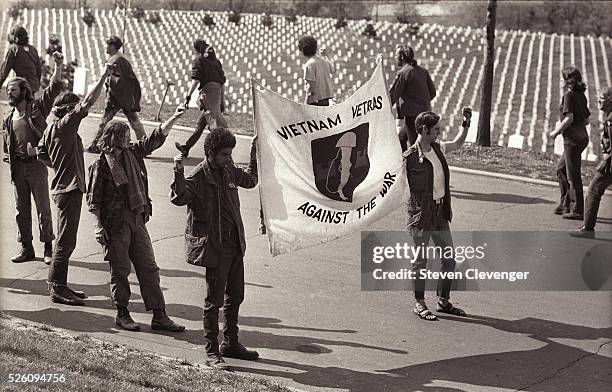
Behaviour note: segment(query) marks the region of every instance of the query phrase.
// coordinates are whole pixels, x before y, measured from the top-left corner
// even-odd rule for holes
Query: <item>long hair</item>
[[[573,67],[567,67],[562,70],[562,76],[565,83],[564,87],[574,91],[582,92],[586,91],[586,84],[583,82],[581,73],[577,68]]]
[[[98,142],[98,148],[103,152],[110,153],[114,147],[118,146],[126,137],[126,132],[129,136],[130,129],[128,125],[120,121],[116,120],[112,120],[107,123],[103,130],[103,132]]]
[[[404,64],[408,64],[412,66],[417,66],[417,62],[414,58],[414,51],[411,46],[405,45],[397,45],[396,50],[399,57],[399,60]]]
[[[80,100],[78,96],[70,91],[62,93],[55,99],[54,104],[52,109],[52,113],[59,119],[63,118],[66,114],[73,110]]]
[[[26,101],[33,101],[34,99],[34,95],[30,86],[28,82],[25,78],[20,77],[16,77],[12,79],[7,83],[7,88],[10,83],[12,83],[17,82],[19,87],[22,91],[26,91],[24,96]]]
[[[8,38],[9,43],[13,43],[19,45],[25,45],[29,43],[29,37],[27,31],[24,27],[20,26],[15,26],[10,32]]]
[[[305,55],[303,56],[311,57],[315,55],[317,51],[318,45],[317,40],[313,36],[307,35],[300,38],[298,42],[298,49]]]

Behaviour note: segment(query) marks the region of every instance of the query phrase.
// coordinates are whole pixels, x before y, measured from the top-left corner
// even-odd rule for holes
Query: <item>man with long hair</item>
[[[49,85],[38,98],[34,98],[32,90],[27,80],[20,77],[14,78],[7,83],[7,93],[9,104],[13,109],[4,118],[3,127],[7,132],[5,136],[5,151],[7,152],[16,205],[16,218],[18,231],[17,240],[22,246],[20,253],[11,259],[15,264],[35,259],[35,253],[32,243],[33,238],[32,233],[31,198],[34,198],[38,215],[40,241],[44,243],[44,262],[50,265],[52,258],[52,242],[55,237],[53,232],[48,183],[46,166],[28,154],[28,147],[37,146],[47,125],[46,119],[52,108],[54,100],[62,90],[62,84],[60,77],[63,55],[56,51],[53,55],[55,64],[54,71]]]
[[[396,61],[397,65],[400,69],[391,87],[390,92],[391,104],[396,106],[397,112],[397,117],[400,127],[398,135],[403,152],[416,141],[417,135],[415,124],[416,117],[421,113],[427,111],[431,111],[431,101],[436,95],[436,91],[435,86],[427,69],[420,67],[414,57],[414,50],[409,46],[399,45],[396,49]]]
[[[105,127],[98,143],[101,153],[89,168],[89,180],[86,198],[90,212],[94,214],[96,225],[95,233],[96,241],[103,246],[104,258],[110,265],[111,278],[110,283],[112,300],[117,309],[116,324],[123,329],[134,331],[140,330],[140,326],[131,318],[128,308],[131,291],[129,277],[132,265],[136,271],[142,297],[147,311],[153,310],[153,318],[151,324],[152,329],[180,332],[184,330],[184,326],[177,324],[168,317],[165,310],[165,300],[160,285],[159,268],[156,262],[151,241],[145,224],[152,214],[152,205],[149,197],[148,180],[144,157],[163,145],[173,125],[182,115],[185,109],[179,105],[173,115],[150,134],[130,144],[130,129],[128,125],[116,120],[110,121]]]
[[[335,65],[329,57],[325,48],[321,48],[318,55],[318,41],[312,36],[307,35],[300,38],[298,42],[298,48],[306,60],[304,67],[304,79],[306,83],[307,91],[304,103],[317,106],[329,106],[330,102],[334,95],[331,75],[335,73]]]
[[[76,246],[83,195],[86,191],[83,143],[79,134],[80,123],[88,114],[89,110],[98,99],[105,81],[110,73],[110,68],[107,64],[103,73],[93,88],[80,103],[78,96],[70,92],[65,92],[59,95],[55,100],[52,111],[56,118],[54,122],[44,133],[38,148],[39,160],[41,155],[48,157],[50,165],[54,171],[55,175],[51,183],[51,192],[53,201],[57,208],[57,221],[58,235],[48,276],[48,282],[50,286],[50,299],[54,302],[70,305],[83,305],[85,296],[83,292],[72,290],[67,284],[69,259]]]
[[[9,35],[9,44],[4,60],[0,69],[0,86],[3,85],[11,70],[15,71],[16,76],[27,80],[33,95],[40,89],[40,81],[42,74],[42,62],[35,47],[29,44],[29,37],[25,28],[21,26],[15,26],[11,31]]]
[[[564,219],[583,220],[584,206],[583,189],[581,173],[581,156],[589,141],[589,137],[586,127],[590,113],[585,92],[587,88],[578,69],[574,67],[567,67],[562,70],[562,77],[565,89],[560,108],[560,120],[553,131],[548,132],[549,137],[553,140],[561,134],[563,138],[564,150],[557,164],[557,174],[560,192],[560,201],[553,214],[562,215]]]
[[[206,361],[209,366],[223,370],[228,367],[222,357],[228,357],[249,360],[258,359],[257,351],[248,350],[238,341],[238,318],[239,308],[244,298],[244,257],[246,246],[244,227],[241,215],[238,188],[254,188],[257,183],[257,163],[255,155],[255,141],[252,142],[249,171],[244,171],[233,164],[231,156],[237,138],[229,131],[222,128],[211,130],[204,142],[205,158],[186,179],[184,175],[183,156],[179,155],[175,157],[174,181],[171,185],[171,202],[176,205],[188,205],[187,227],[185,232],[188,262],[206,268],[206,295],[204,301],[203,321],[205,345],[207,357]],[[222,306],[224,317],[223,341],[220,347],[218,342],[219,328],[218,323],[219,311]]]
[[[193,48],[195,56],[192,63],[191,75],[192,83],[190,89],[185,98],[185,107],[188,107],[191,96],[197,87],[199,91],[198,106],[202,113],[197,123],[195,131],[188,139],[185,144],[175,143],[176,148],[182,153],[183,157],[187,157],[191,148],[197,143],[207,125],[211,128],[221,127],[225,128],[229,127],[222,113],[224,94],[224,86],[226,79],[223,68],[220,61],[217,57],[214,48],[203,40],[198,39],[193,42]]]
[[[123,45],[122,40],[116,36],[111,36],[106,41],[106,54],[109,55],[107,62],[110,66],[112,71],[110,76],[107,80],[107,97],[105,105],[104,113],[99,124],[98,131],[90,145],[85,151],[92,153],[99,153],[98,142],[107,123],[112,120],[119,110],[124,113],[135,133],[138,140],[142,139],[145,135],[145,129],[138,117],[137,113],[141,111],[140,103],[141,95],[141,90],[139,82],[130,62],[120,51]]]

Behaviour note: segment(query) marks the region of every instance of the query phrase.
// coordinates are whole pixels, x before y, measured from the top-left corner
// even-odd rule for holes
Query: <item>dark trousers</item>
[[[83,193],[77,189],[66,193],[60,193],[53,195],[53,200],[58,210],[57,219],[57,230],[58,236],[54,247],[52,263],[49,270],[48,282],[66,285],[68,272],[69,259],[76,246],[77,240],[77,234],[79,225]]]
[[[220,308],[223,307],[224,324],[223,329],[223,341],[231,345],[238,343],[238,320],[239,308],[244,298],[244,263],[239,241],[236,234],[224,239],[222,246],[222,256],[218,267],[206,267],[206,295],[203,313],[203,319],[205,346],[207,354],[219,353],[218,337],[219,333],[218,317]]]
[[[584,142],[579,145],[569,144],[564,144],[564,151],[557,164],[557,175],[561,194],[559,206],[575,213],[582,214],[584,210],[583,185],[581,175],[581,155],[588,143],[588,138]]]
[[[442,215],[442,204],[437,205],[432,203],[433,213],[432,231],[423,231],[419,236],[413,236],[415,246],[426,248],[429,244],[431,238],[435,245],[443,249],[448,246],[453,248],[453,242],[448,221]],[[412,271],[415,271],[414,290],[415,299],[422,300],[425,298],[425,288],[426,280],[419,278],[419,271],[427,268],[427,256],[419,252],[419,256],[412,266]],[[438,280],[437,287],[437,295],[442,298],[450,299],[450,292],[452,283],[452,279],[445,278]],[[440,272],[451,272],[455,270],[456,261],[453,258],[442,257]]]
[[[136,112],[127,112],[123,110],[118,106],[107,103],[105,107],[104,113],[99,124],[97,133],[93,141],[92,140],[92,145],[96,145],[103,132],[104,129],[107,123],[110,122],[119,111],[120,110],[124,113],[136,135],[137,140],[139,140],[146,135],[146,133],[143,125],[139,119]]]
[[[131,293],[128,278],[131,271],[131,265],[133,265],[137,276],[146,310],[161,309],[165,308],[165,301],[160,285],[159,268],[156,263],[150,238],[141,214],[136,214],[126,209],[123,213],[123,221],[120,229],[110,233],[110,239],[104,247],[104,259],[110,263],[111,280],[110,285],[113,304],[118,307],[127,307]]]
[[[405,125],[400,128],[400,132],[398,134],[399,139],[402,150],[402,152],[405,152],[409,146],[413,145],[416,142],[417,134],[415,126],[415,121],[416,117],[409,116],[402,119],[405,121]]]
[[[228,128],[228,125],[221,111],[221,108],[224,94],[223,91],[223,85],[215,82],[210,82],[205,85],[200,94],[204,96],[204,103],[203,112],[198,120],[195,131],[186,141],[186,145],[189,149],[195,145],[201,136],[207,124],[212,128],[217,128],[219,127]]]
[[[52,221],[52,216],[49,197],[48,174],[47,168],[41,163],[35,160],[27,162],[19,160],[15,160],[12,165],[12,178],[16,209],[16,221],[18,230],[17,237],[17,242],[32,242],[33,238],[32,229],[32,212],[31,214],[32,205],[31,200],[33,196],[36,207],[38,218],[39,233],[41,242],[48,242],[53,241],[55,237],[53,232]]]
[[[597,171],[595,175],[591,181],[587,192],[584,219],[584,227],[589,230],[594,230],[601,199],[606,190],[612,183],[612,175],[605,175]]]

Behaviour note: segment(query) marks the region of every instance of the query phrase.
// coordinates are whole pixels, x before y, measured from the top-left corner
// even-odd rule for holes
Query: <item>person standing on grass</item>
[[[437,140],[440,133],[440,116],[430,111],[423,112],[415,118],[415,127],[418,135],[416,141],[403,154],[410,194],[407,206],[408,220],[407,224],[408,232],[412,237],[416,246],[425,249],[429,244],[431,238],[439,248],[454,247],[449,224],[452,218],[450,187],[450,170],[443,154],[457,150],[462,146],[466,138],[472,115],[471,108],[465,106],[462,110],[463,121],[461,130],[452,142],[442,142]],[[434,321],[438,318],[427,307],[425,301],[425,280],[420,278],[419,271],[427,268],[427,257],[420,251],[419,255],[413,264],[412,269],[416,275],[414,282],[414,293],[416,302],[413,312],[423,320]],[[465,311],[455,307],[449,302],[452,279],[446,278],[438,280],[437,293],[437,311],[465,317]],[[452,272],[455,268],[455,260],[451,257],[441,257],[441,272]]]
[[[82,120],[87,116],[90,109],[99,97],[106,78],[110,75],[111,69],[107,64],[103,73],[93,88],[85,97],[81,103],[78,96],[70,92],[65,92],[59,95],[55,100],[52,111],[57,119],[44,133],[38,148],[39,159],[47,156],[55,174],[51,184],[51,193],[57,209],[58,235],[48,276],[48,282],[50,286],[50,297],[52,302],[70,305],[84,305],[83,299],[87,296],[82,292],[70,289],[67,284],[69,259],[76,246],[83,195],[86,191],[84,158],[83,157],[84,150],[81,138],[78,132]]]
[[[145,224],[152,214],[152,205],[149,197],[148,178],[144,158],[152,152],[163,145],[174,123],[186,110],[180,105],[173,115],[150,134],[131,144],[129,125],[116,120],[110,121],[105,127],[97,145],[102,152],[89,168],[89,180],[86,199],[90,212],[95,216],[95,238],[103,247],[104,259],[109,262],[111,278],[110,283],[112,300],[117,309],[116,324],[123,329],[134,331],[140,330],[140,325],[134,322],[128,310],[129,299],[131,295],[129,277],[133,265],[135,269],[146,311],[153,310],[152,329],[176,332],[184,331],[185,327],[174,322],[166,315],[164,295],[160,287],[159,267],[156,262],[151,241]]]
[[[202,113],[197,123],[195,131],[188,139],[185,144],[175,143],[176,148],[182,153],[183,157],[187,157],[191,148],[197,143],[207,125],[212,129],[218,127],[228,128],[228,125],[222,113],[223,100],[224,94],[223,90],[226,79],[221,63],[217,57],[213,47],[204,41],[198,39],[193,42],[193,48],[195,53],[195,57],[192,64],[191,77],[193,80],[191,87],[185,98],[185,102],[184,106],[188,107],[191,96],[198,86],[200,93],[198,101],[198,105]]]
[[[414,58],[414,50],[409,46],[398,45],[396,52],[396,62],[398,67],[401,67],[390,90],[390,94],[391,104],[396,106],[397,112],[397,117],[400,123],[400,129],[398,135],[403,152],[416,141],[417,135],[414,122],[417,116],[421,113],[427,111],[431,111],[431,101],[436,95],[436,88],[427,69],[419,66]]]
[[[601,136],[602,160],[598,166],[595,174],[589,185],[587,193],[584,217],[584,224],[573,235],[583,237],[594,238],[594,230],[597,219],[597,215],[602,197],[606,190],[612,183],[612,87],[610,87],[604,92],[600,93],[598,99],[599,107],[604,113],[605,117]]]
[[[307,104],[319,106],[329,106],[329,102],[334,96],[331,75],[335,73],[335,65],[328,56],[325,48],[321,48],[320,55],[317,55],[318,44],[316,39],[311,36],[302,36],[298,42],[298,48],[302,54],[307,60],[304,66],[304,79],[307,85],[307,92],[305,102]]]
[[[561,194],[559,203],[553,212],[558,215],[563,215],[563,219],[583,220],[584,205],[582,180],[581,175],[581,154],[588,145],[589,139],[586,127],[590,113],[586,96],[585,97],[586,86],[578,69],[573,67],[567,67],[562,70],[562,76],[565,90],[560,107],[560,121],[553,131],[549,132],[549,136],[553,141],[557,136],[562,135],[564,140],[564,150],[557,164],[557,175]]]
[[[9,104],[13,109],[5,116],[2,128],[6,130],[4,147],[10,167],[11,181],[13,185],[16,209],[17,235],[17,240],[22,246],[20,253],[10,260],[15,263],[21,263],[35,259],[35,252],[32,243],[32,210],[31,199],[34,198],[38,215],[38,221],[40,236],[40,241],[44,243],[44,262],[49,265],[52,260],[54,234],[52,224],[52,217],[49,197],[48,174],[46,166],[28,154],[28,147],[37,146],[47,125],[46,119],[52,108],[54,99],[61,93],[63,85],[60,79],[63,56],[60,52],[54,52],[53,56],[55,64],[54,71],[49,85],[36,99],[27,80],[19,77],[10,80],[7,84],[7,93]]]
[[[23,78],[27,81],[33,94],[36,94],[40,88],[40,82],[42,74],[42,62],[35,47],[29,44],[29,39],[28,34],[25,28],[21,26],[15,26],[9,35],[9,44],[4,60],[0,69],[0,86],[3,85],[11,70],[15,72],[16,76]]]
[[[185,232],[188,263],[206,267],[206,292],[203,315],[204,335],[208,366],[220,369],[227,369],[223,356],[253,361],[259,357],[257,352],[245,348],[238,340],[238,320],[239,308],[244,298],[244,257],[246,246],[244,227],[240,210],[238,187],[247,188],[254,188],[258,181],[254,139],[251,147],[250,164],[247,172],[234,165],[231,155],[237,139],[230,131],[220,128],[211,131],[206,137],[204,143],[205,158],[186,179],[184,175],[183,155],[175,156],[174,180],[171,186],[171,203],[180,206],[187,205],[187,226]],[[222,306],[224,317],[223,340],[220,348],[218,342],[219,328],[218,323],[219,311]]]
[[[86,151],[90,153],[99,153],[98,142],[102,134],[107,123],[112,120],[119,110],[123,111],[135,133],[138,140],[142,139],[146,135],[144,127],[137,115],[141,110],[140,104],[141,94],[140,84],[134,72],[131,64],[128,60],[120,51],[123,44],[122,40],[116,36],[110,36],[106,41],[106,53],[110,56],[107,61],[111,68],[112,72],[110,76],[107,80],[107,97],[103,115],[100,122],[97,133]]]

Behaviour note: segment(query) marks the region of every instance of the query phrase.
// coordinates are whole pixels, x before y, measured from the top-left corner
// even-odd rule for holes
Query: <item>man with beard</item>
[[[102,152],[89,168],[89,183],[86,197],[90,212],[94,213],[96,225],[95,238],[103,246],[104,258],[110,265],[111,278],[110,283],[112,300],[117,309],[116,324],[123,329],[134,331],[140,330],[140,325],[134,322],[128,310],[129,299],[131,295],[129,277],[133,264],[140,287],[141,294],[147,311],[152,310],[154,315],[151,324],[152,329],[176,332],[184,331],[185,327],[177,324],[168,317],[165,310],[165,300],[160,285],[159,268],[156,263],[151,240],[145,225],[152,214],[152,205],[149,196],[147,171],[144,162],[144,157],[163,145],[174,123],[184,112],[184,107],[178,106],[173,116],[147,136],[134,143],[130,143],[130,130],[127,124],[114,120],[106,124],[97,146]]]
[[[98,99],[105,81],[110,74],[110,67],[106,65],[104,72],[94,87],[80,103],[78,96],[70,92],[64,92],[55,99],[53,113],[58,119],[44,133],[39,145],[39,157],[44,156],[48,157],[55,174],[51,184],[51,193],[58,210],[58,236],[49,273],[48,282],[51,286],[50,291],[50,299],[54,302],[70,305],[84,305],[85,294],[81,292],[70,289],[67,284],[69,259],[76,245],[78,228],[80,219],[82,198],[86,190],[82,140],[78,132],[82,120],[88,115],[88,111]]]
[[[52,258],[52,242],[55,238],[53,233],[47,174],[47,168],[40,162],[28,155],[28,146],[37,146],[47,125],[46,118],[51,111],[54,99],[62,90],[62,83],[60,77],[63,58],[62,53],[57,52],[53,54],[55,68],[49,85],[38,98],[34,98],[32,91],[26,79],[18,77],[9,81],[7,85],[8,104],[14,108],[8,113],[3,122],[3,127],[7,132],[5,136],[5,151],[7,152],[15,198],[16,210],[16,218],[18,230],[17,240],[23,245],[19,254],[11,259],[14,263],[19,263],[35,259],[35,253],[32,243],[31,197],[33,196],[38,214],[40,241],[44,243],[44,262],[50,265]]]
[[[107,123],[112,120],[119,110],[122,110],[134,131],[138,140],[142,139],[145,135],[145,130],[143,125],[139,119],[137,114],[141,109],[140,104],[141,94],[141,90],[139,82],[130,63],[124,55],[119,51],[123,45],[122,40],[116,36],[111,36],[106,41],[106,53],[110,56],[106,62],[111,66],[112,72],[107,81],[107,97],[103,116],[100,122],[98,131],[90,145],[85,151],[92,153],[99,153],[98,142]]]

